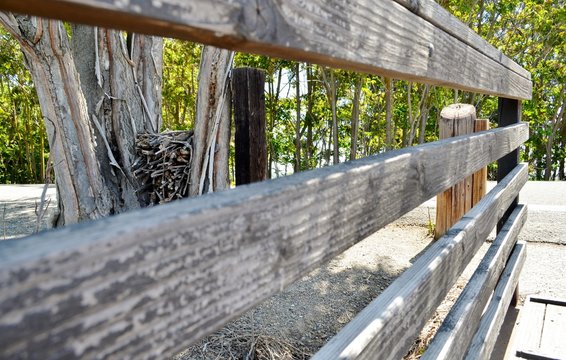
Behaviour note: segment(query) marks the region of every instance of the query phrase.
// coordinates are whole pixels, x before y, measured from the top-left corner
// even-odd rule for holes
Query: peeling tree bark
[[[54,225],[60,226],[119,213],[140,206],[136,194],[138,186],[130,170],[134,157],[135,138],[138,133],[147,130],[152,119],[154,126],[159,126],[161,109],[160,105],[162,50],[159,39],[142,36],[133,46],[145,60],[147,51],[152,52],[154,61],[149,65],[138,58],[131,58],[121,32],[82,26],[73,26],[71,40],[62,22],[32,17],[0,13],[0,21],[19,42],[37,91],[46,125],[58,190],[60,213]],[[145,105],[142,96],[153,99]]]
[[[197,97],[197,106],[194,133],[194,144],[195,148],[192,160],[190,194],[194,196],[228,188],[230,184],[228,166],[230,129],[230,97],[228,79],[232,63],[234,52],[205,45],[203,49],[199,74],[199,87]]]

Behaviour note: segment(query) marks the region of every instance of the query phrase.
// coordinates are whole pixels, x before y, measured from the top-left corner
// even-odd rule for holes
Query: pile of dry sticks
[[[138,157],[133,166],[133,173],[141,184],[141,188],[149,194],[147,205],[166,203],[181,198],[188,197],[189,192],[191,161],[193,150],[193,130],[188,131],[170,131],[157,134],[146,133],[138,135],[136,144]]]

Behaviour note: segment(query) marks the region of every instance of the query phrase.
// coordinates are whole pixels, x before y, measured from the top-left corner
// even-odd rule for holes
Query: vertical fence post
[[[236,185],[242,185],[266,179],[267,167],[266,125],[265,112],[265,97],[264,93],[265,81],[265,74],[262,70],[249,68],[237,68],[232,71],[232,89],[234,109],[235,129],[235,169]]]
[[[518,123],[521,121],[521,103],[517,100],[503,98],[499,98],[498,105],[498,126],[502,127]],[[519,149],[516,149],[498,160],[497,178],[497,182],[499,182],[519,164]],[[499,232],[505,223],[510,214],[518,203],[518,196],[513,202],[505,214],[498,223],[497,232]]]
[[[435,231],[435,239],[438,239],[472,207],[472,176],[469,177],[437,196],[436,224]],[[444,139],[456,136],[473,133],[476,119],[476,111],[474,105],[464,104],[453,104],[442,109],[439,124],[439,135],[440,139]]]
[[[498,98],[498,127],[503,127],[521,122],[521,102],[517,100],[505,98]],[[497,178],[497,182],[499,182],[519,164],[519,149],[516,149],[498,160]],[[497,228],[497,233],[500,232],[511,213],[517,205],[519,197],[517,196],[498,223]],[[519,299],[519,290],[517,285],[511,304],[513,306],[517,306]]]

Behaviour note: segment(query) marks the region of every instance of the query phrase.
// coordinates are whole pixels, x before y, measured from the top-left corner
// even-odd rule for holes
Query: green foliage
[[[269,163],[271,176],[285,175],[297,168],[296,126],[298,122],[300,134],[300,171],[332,164],[333,155],[332,116],[329,93],[329,78],[324,79],[321,73],[332,74],[336,93],[336,111],[340,162],[349,159],[352,141],[357,145],[356,158],[382,152],[386,150],[386,102],[384,78],[365,74],[359,102],[359,124],[357,137],[352,139],[352,123],[354,96],[361,75],[343,70],[331,70],[315,65],[301,63],[299,73],[300,107],[296,97],[296,62],[249,54],[237,53],[234,65],[261,68],[267,73],[265,90]],[[503,52],[531,72],[533,83],[533,99],[523,103],[523,120],[530,123],[531,137],[522,153],[523,160],[530,161],[531,177],[535,179],[552,178],[564,179],[564,163],[566,156],[566,116],[556,117],[565,105],[564,87],[566,83],[566,5],[563,0],[510,0],[492,1],[443,0],[439,3]],[[36,95],[16,45],[4,32],[0,35],[0,182],[23,182],[40,180],[45,138]],[[393,80],[392,143],[389,147],[398,148],[438,140],[437,122],[442,108],[453,102],[471,103],[476,106],[479,118],[487,118],[495,125],[497,121],[497,98],[476,94],[403,81]],[[166,38],[164,51],[163,106],[164,127],[170,129],[188,129],[194,125],[201,45]],[[494,173],[497,167],[491,166],[490,173]],[[427,123],[419,123],[422,116]],[[297,123],[297,110],[301,117]]]
[[[164,39],[164,62],[162,87],[163,103],[162,113],[163,117],[163,128],[171,130],[185,130],[193,127],[195,115],[199,65],[200,62],[201,46],[191,42],[173,39]]]
[[[562,0],[539,0],[519,1],[515,0],[485,1],[478,2],[458,1],[445,1],[441,4],[469,25],[488,41],[512,58],[531,73],[533,84],[533,99],[523,103],[523,120],[530,123],[530,139],[526,144],[522,156],[523,160],[530,162],[531,175],[532,179],[555,179],[566,180],[564,173],[566,130],[566,117],[555,118],[566,104],[563,94],[566,81],[566,3]],[[483,113],[491,114],[488,118],[495,120],[496,105],[492,98],[485,101]],[[548,165],[550,171],[545,177],[545,169]]]
[[[0,27],[0,183],[40,183],[44,181],[45,175],[45,167],[48,156],[47,142],[38,99],[30,76],[24,66],[23,56],[19,50],[19,45]]]

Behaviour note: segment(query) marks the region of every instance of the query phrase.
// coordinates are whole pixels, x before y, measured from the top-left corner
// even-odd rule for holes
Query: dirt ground
[[[274,343],[282,339],[292,351],[280,359],[308,359],[360,311],[366,306],[406,269],[411,265],[418,256],[433,240],[429,230],[429,211],[432,222],[434,218],[434,202],[428,202],[403,217],[352,247],[339,256],[294,284],[281,293],[276,295],[230,324],[224,329],[204,339],[198,344],[188,349],[175,358],[179,360],[222,359],[246,359],[243,353],[251,351],[257,338]],[[428,342],[432,339],[432,334],[447,313],[473,271],[471,266],[462,276],[421,335],[421,341]],[[407,358],[417,358],[421,350],[417,345],[414,350]],[[479,263],[480,257],[475,257],[474,264]],[[280,357],[261,356],[268,359]],[[485,253],[487,246],[479,252]]]
[[[176,360],[225,359],[298,359],[309,358],[363,308],[376,297],[411,264],[432,240],[429,231],[435,215],[435,201],[431,199],[403,217],[354,246],[333,260],[309,274],[279,294],[274,296],[215,333],[176,356]],[[521,275],[520,292],[522,298],[535,294],[566,298],[566,192],[566,183],[533,183],[529,182],[521,194],[521,201],[529,203],[529,218],[519,239],[529,241],[527,261]],[[31,233],[35,226],[34,208],[42,186],[0,186],[0,205],[3,209],[2,232],[5,238],[18,237]],[[421,342],[428,342],[469,278],[482,255],[489,248],[487,242],[458,281],[420,337]],[[421,351],[417,345],[408,358],[417,358]],[[54,188],[47,194],[51,199],[50,208],[54,207]]]

